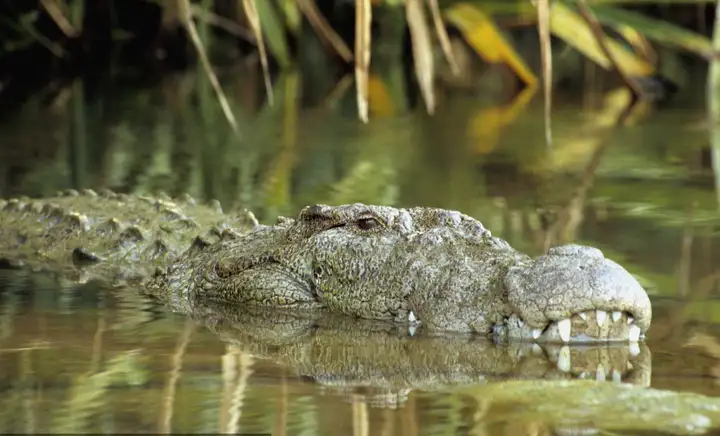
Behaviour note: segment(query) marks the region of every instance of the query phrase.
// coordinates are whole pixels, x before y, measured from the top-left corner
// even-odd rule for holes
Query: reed
[[[537,80],[509,34],[518,27],[537,26],[542,61],[540,68],[544,92],[547,142],[551,143],[552,86],[553,82],[551,37],[558,39],[604,69],[616,72],[639,99],[654,99],[642,86],[655,82],[658,75],[656,46],[671,47],[711,61],[717,56],[706,30],[712,2],[701,0],[680,2],[674,9],[701,11],[693,25],[698,31],[687,30],[688,23],[680,21],[683,14],[668,15],[665,3],[640,0],[632,2],[568,0],[528,2],[486,1],[357,0],[354,9],[339,1],[293,0],[207,0],[196,2],[188,0],[133,0],[96,3],[83,0],[42,0],[36,4],[17,0],[8,2],[13,7],[2,15],[4,43],[0,51],[0,60],[12,74],[12,59],[30,53],[48,66],[50,76],[71,72],[81,74],[94,67],[96,58],[125,49],[139,59],[147,61],[146,53],[154,53],[152,63],[172,64],[177,53],[188,53],[201,64],[230,129],[239,134],[239,128],[218,80],[216,70],[221,54],[243,58],[259,55],[268,103],[273,104],[273,71],[297,69],[297,56],[304,42],[300,28],[305,25],[311,27],[334,62],[354,72],[358,118],[368,123],[368,82],[373,66],[371,54],[382,30],[371,27],[371,23],[381,23],[383,15],[403,7],[404,13],[395,15],[407,27],[408,51],[415,84],[429,114],[437,109],[435,85],[437,69],[447,65],[454,76],[461,74],[452,46],[452,38],[469,45],[484,62],[507,65],[527,87],[533,88]],[[211,54],[197,29],[198,23],[209,27],[215,44]],[[655,6],[654,16],[645,13]]]

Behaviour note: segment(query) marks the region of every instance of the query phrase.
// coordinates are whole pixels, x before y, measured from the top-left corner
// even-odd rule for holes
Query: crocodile
[[[320,311],[408,326],[409,331],[433,334],[464,333],[488,335],[498,340],[517,339],[538,342],[642,342],[651,323],[652,309],[648,294],[628,271],[603,255],[599,249],[572,243],[554,247],[535,259],[512,248],[506,241],[491,234],[480,221],[457,211],[426,207],[401,208],[360,204],[305,206],[295,218],[279,217],[274,225],[260,225],[250,211],[225,214],[217,202],[203,206],[187,196],[178,199],[131,196],[114,192],[70,191],[56,197],[41,199],[10,199],[0,204],[0,257],[6,264],[54,271],[77,280],[103,279],[116,284],[129,284],[177,310],[189,312],[197,302],[216,301],[249,306],[268,306],[280,311]]]

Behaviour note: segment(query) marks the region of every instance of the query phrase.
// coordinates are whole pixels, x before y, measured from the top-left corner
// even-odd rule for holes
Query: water
[[[655,313],[647,344],[633,351],[624,346],[571,349],[571,367],[559,366],[558,348],[492,344],[484,339],[456,336],[429,338],[346,319],[324,321],[209,311],[190,317],[169,313],[131,291],[57,282],[46,277],[21,271],[0,271],[0,382],[5,393],[0,402],[0,432],[225,432],[283,434],[566,434],[595,427],[609,433],[696,432],[720,425],[720,408],[711,397],[658,405],[655,392],[632,399],[623,391],[602,391],[601,386],[635,386],[720,397],[720,274],[718,270],[718,205],[701,93],[688,90],[674,105],[638,113],[634,121],[617,129],[610,127],[624,109],[622,92],[559,96],[555,103],[552,148],[544,143],[541,99],[497,102],[458,91],[445,93],[437,116],[404,111],[402,101],[376,99],[372,124],[357,124],[352,89],[337,99],[315,96],[297,76],[287,75],[277,82],[275,107],[262,106],[261,86],[226,77],[224,83],[240,122],[242,141],[231,134],[206,83],[191,73],[140,88],[134,85],[93,86],[77,83],[28,104],[1,125],[0,196],[48,196],[63,188],[107,187],[126,192],[186,192],[203,199],[218,198],[226,208],[239,205],[252,209],[263,223],[279,215],[294,215],[303,204],[361,202],[400,205],[428,205],[461,210],[482,220],[489,229],[523,251],[537,255],[553,244],[574,241],[597,246],[638,276],[651,294]],[[571,385],[572,395],[561,385],[532,385],[532,380],[588,379],[592,385]]]

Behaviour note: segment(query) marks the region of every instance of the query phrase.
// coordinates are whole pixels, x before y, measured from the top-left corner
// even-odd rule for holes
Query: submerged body
[[[607,341],[639,341],[651,323],[651,304],[645,291],[627,271],[591,247],[569,245],[552,248],[546,255],[533,259],[513,249],[506,241],[492,236],[479,221],[455,211],[432,208],[403,209],[359,204],[336,206],[315,205],[304,208],[295,219],[280,218],[274,226],[259,225],[247,211],[236,217],[224,215],[218,207],[199,206],[190,201],[180,202],[104,194],[74,195],[36,201],[6,201],[0,214],[0,260],[17,261],[102,278],[125,277],[127,269],[147,293],[186,311],[196,302],[212,300],[236,304],[280,307],[292,310],[323,310],[357,317],[410,325],[412,329],[486,334],[537,341],[568,342]],[[109,216],[109,211],[122,211],[125,221]],[[140,220],[146,229],[138,230]]]

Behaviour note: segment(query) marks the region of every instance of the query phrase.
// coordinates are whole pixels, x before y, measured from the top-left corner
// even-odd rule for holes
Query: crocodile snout
[[[528,264],[515,266],[510,269],[505,280],[509,303],[515,316],[507,319],[507,327],[509,336],[541,341],[575,342],[596,341],[624,341],[637,342],[643,338],[651,323],[652,311],[648,295],[639,283],[626,269],[604,256],[599,249],[576,245],[565,245],[550,249],[547,254],[536,259]]]

